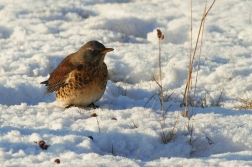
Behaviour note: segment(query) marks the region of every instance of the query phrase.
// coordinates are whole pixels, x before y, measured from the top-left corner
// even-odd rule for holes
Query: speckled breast
[[[103,68],[97,68],[97,66],[91,66],[88,68],[84,68],[72,71],[69,75],[67,84],[59,89],[60,90],[56,91],[56,96],[57,100],[61,102],[64,106],[70,105],[87,106],[92,103],[98,101],[103,95],[106,88],[107,81],[108,77],[108,73],[107,68],[105,62],[102,67]]]

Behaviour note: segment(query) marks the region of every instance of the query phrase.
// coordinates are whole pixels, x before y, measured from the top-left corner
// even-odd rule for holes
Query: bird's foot
[[[94,109],[99,108],[99,106],[94,104],[95,103],[92,103],[87,106],[75,105],[71,104],[66,106],[65,108],[77,107],[80,108],[93,108]]]
[[[65,108],[77,107],[75,105],[71,104],[69,106],[68,104]]]
[[[92,103],[86,107],[89,107],[94,109],[99,108],[99,106],[94,104],[95,103]]]

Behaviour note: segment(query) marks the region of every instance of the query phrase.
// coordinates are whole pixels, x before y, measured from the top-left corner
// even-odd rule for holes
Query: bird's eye
[[[90,50],[93,52],[91,53],[95,55],[98,54],[98,50]]]

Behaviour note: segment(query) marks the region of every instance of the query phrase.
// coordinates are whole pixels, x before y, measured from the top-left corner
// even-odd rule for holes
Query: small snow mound
[[[17,41],[25,41],[27,33],[26,35],[26,29],[23,27],[18,26],[16,27],[15,28],[13,34],[12,33],[11,38],[15,39]]]
[[[120,33],[125,35],[126,37],[131,36],[137,37],[146,38],[148,32],[152,30],[154,27],[156,21],[153,19],[144,20],[142,19],[127,17],[129,18],[111,19],[107,19],[97,20],[97,21],[94,28],[97,29],[103,29],[110,30],[116,32],[120,32]]]
[[[42,139],[41,136],[37,133],[32,133],[29,138],[29,141],[32,142],[37,142]]]

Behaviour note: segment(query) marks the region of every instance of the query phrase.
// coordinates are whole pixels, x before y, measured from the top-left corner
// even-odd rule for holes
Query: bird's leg
[[[64,108],[68,108],[75,107],[75,105],[71,104],[69,105],[68,105]]]
[[[99,106],[94,104],[95,103],[92,103],[87,106],[82,106],[80,105],[81,106],[77,105],[70,104],[65,107],[66,108],[76,107],[83,108],[88,107],[89,108],[93,108],[94,109],[99,108]]]
[[[90,104],[86,107],[93,107],[91,108],[95,109],[100,107],[98,106],[93,103]]]

